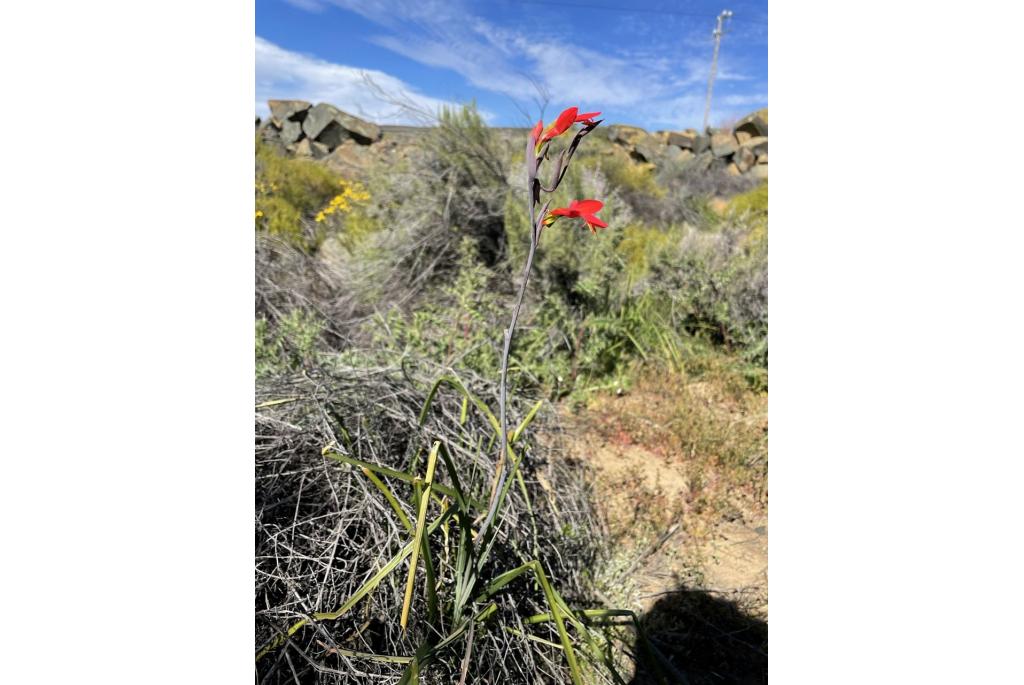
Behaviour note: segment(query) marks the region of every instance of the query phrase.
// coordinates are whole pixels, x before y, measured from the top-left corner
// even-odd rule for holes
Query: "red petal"
[[[577,107],[572,107],[563,111],[545,134],[542,140],[548,140],[562,134],[575,122],[578,109]]]
[[[529,135],[532,140],[538,140],[543,128],[543,120],[538,121],[536,125]]]
[[[593,215],[589,215],[584,217],[585,220],[591,227],[595,226],[605,228],[609,225]]]
[[[601,114],[601,112],[589,112],[591,113],[577,114],[575,121],[577,122],[581,122],[593,119],[595,117]]]
[[[592,199],[586,199],[584,200],[574,200],[570,205],[570,209],[575,209],[584,214],[594,214],[602,209],[603,205],[603,202]]]
[[[550,215],[571,217],[574,216],[573,212],[567,208],[555,208],[557,209],[550,210],[548,214]]]

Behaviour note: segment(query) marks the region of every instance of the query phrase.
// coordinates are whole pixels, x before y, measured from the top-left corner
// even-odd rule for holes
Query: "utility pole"
[[[713,33],[714,41],[714,49],[710,72],[702,132],[707,130],[711,106],[713,85],[717,70],[717,62],[721,37],[723,33],[723,21],[731,17],[733,13],[729,10],[724,10],[717,16],[717,26]]]

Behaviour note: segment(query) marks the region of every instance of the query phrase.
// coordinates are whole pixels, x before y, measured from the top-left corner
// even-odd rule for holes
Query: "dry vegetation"
[[[258,145],[256,268],[256,647],[260,682],[399,682],[416,650],[457,626],[459,545],[491,486],[496,437],[485,411],[445,384],[420,422],[431,387],[442,376],[456,376],[483,405],[496,409],[501,332],[518,277],[527,227],[519,191],[522,152],[484,127],[472,110],[445,114],[440,127],[403,158],[372,167],[359,179],[334,178],[312,163],[286,159]],[[759,568],[767,501],[767,185],[752,188],[719,170],[655,169],[615,156],[596,135],[555,199],[602,196],[609,228],[596,239],[568,226],[545,232],[512,358],[510,427],[543,402],[520,436],[523,480],[513,479],[494,551],[481,571],[482,584],[537,558],[570,617],[566,624],[588,682],[761,682],[766,662],[766,591]],[[457,644],[440,646],[417,677],[424,682],[455,683],[464,669],[473,683],[567,683],[566,659],[544,584],[527,572],[475,606],[496,608],[481,621],[469,620]],[[412,542],[422,498],[427,523],[451,517],[426,538],[434,581],[429,584],[421,561],[408,631],[399,626],[408,562],[403,560],[348,611],[327,619]],[[446,445],[452,468],[438,458],[436,491],[422,497],[427,457],[435,440]],[[453,471],[467,496],[466,518],[456,512]],[[638,611],[639,627],[624,615],[583,614],[582,610],[620,609]],[[316,220],[347,187],[349,200]],[[300,621],[308,621],[285,641],[280,637]]]

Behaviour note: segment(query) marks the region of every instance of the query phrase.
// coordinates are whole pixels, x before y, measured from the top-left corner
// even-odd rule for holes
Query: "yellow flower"
[[[255,218],[260,218],[264,216],[264,212],[261,210],[256,210],[255,213]]]

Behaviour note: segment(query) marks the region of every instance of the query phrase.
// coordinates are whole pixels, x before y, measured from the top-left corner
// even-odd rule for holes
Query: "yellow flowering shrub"
[[[333,197],[327,205],[316,214],[315,221],[319,223],[325,222],[328,217],[336,213],[348,213],[356,206],[363,204],[369,200],[371,196],[361,183],[341,180],[340,184],[342,191]]]
[[[285,238],[294,244],[308,248],[316,246],[321,238],[320,232],[312,230],[312,225],[304,222],[311,218],[337,193],[339,179],[335,174],[322,165],[310,160],[296,159],[283,156],[258,139],[256,145],[255,208],[255,229],[268,232]]]

